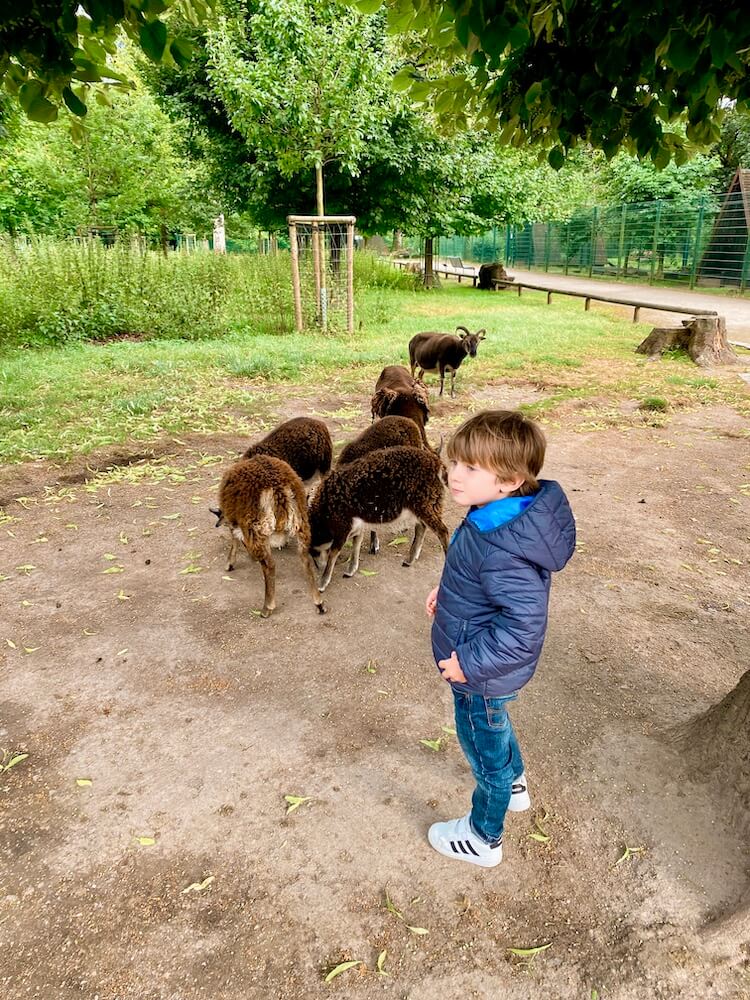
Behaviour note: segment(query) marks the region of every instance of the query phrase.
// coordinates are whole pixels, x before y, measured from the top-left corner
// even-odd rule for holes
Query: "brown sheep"
[[[230,531],[231,539],[227,571],[234,569],[238,541],[242,541],[250,557],[261,564],[265,586],[264,604],[260,615],[268,618],[275,607],[275,564],[271,554],[271,547],[279,547],[292,537],[296,539],[304,571],[311,594],[320,614],[326,611],[316,584],[314,566],[309,553],[311,538],[305,491],[299,477],[286,462],[271,456],[260,455],[247,459],[243,458],[228,469],[221,482],[219,493],[219,510],[213,510],[217,517],[217,527],[225,524]]]
[[[411,418],[400,416],[385,416],[362,432],[357,438],[344,447],[336,462],[339,467],[350,464],[374,450],[399,446],[423,447],[423,443],[419,428]],[[370,533],[370,554],[379,553],[379,542],[377,532],[373,530]],[[442,437],[441,442],[435,453],[439,455],[442,447]]]
[[[426,332],[415,335],[409,343],[411,375],[419,368],[418,378],[421,379],[425,372],[440,372],[440,397],[443,393],[445,372],[451,372],[451,397],[453,397],[456,372],[466,356],[476,357],[478,345],[486,336],[486,331],[482,329],[473,334],[462,325],[455,329],[464,331],[459,337],[449,334]]]
[[[388,415],[370,426],[355,439],[344,446],[337,460],[337,466],[347,465],[374,450],[402,445],[422,448],[423,442],[419,429],[413,420],[408,417]]]
[[[448,532],[442,518],[444,467],[439,457],[430,450],[399,446],[374,451],[347,466],[334,468],[320,483],[310,505],[311,551],[320,567],[323,555],[327,555],[320,586],[322,592],[329,584],[337,558],[346,540],[351,536],[353,540],[352,554],[344,576],[351,577],[357,572],[361,545],[364,531],[382,524],[400,521],[403,515],[408,514],[416,521],[414,537],[410,551],[403,564],[408,567],[419,557],[427,526],[437,535],[444,552],[448,545]]]
[[[424,447],[429,447],[425,431],[425,426],[429,418],[428,392],[423,383],[411,376],[405,367],[393,365],[383,369],[376,383],[375,392],[371,400],[372,419],[389,415],[397,415],[407,417],[415,422],[419,428]]]
[[[331,469],[333,448],[331,437],[327,427],[321,420],[305,417],[298,417],[285,421],[279,425],[265,437],[245,451],[243,457],[248,459],[257,455],[266,455],[281,459],[289,464],[306,486],[317,474],[321,476]]]

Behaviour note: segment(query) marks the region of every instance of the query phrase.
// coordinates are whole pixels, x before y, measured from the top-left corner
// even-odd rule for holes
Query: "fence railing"
[[[522,268],[653,283],[662,281],[680,283],[693,287],[736,287],[743,293],[750,282],[750,198],[747,204],[741,190],[722,197],[706,196],[692,206],[677,205],[668,201],[596,207],[579,210],[568,220],[499,227],[479,236],[440,237],[434,251],[436,257],[461,257],[465,262],[482,263],[497,260],[517,269]]]

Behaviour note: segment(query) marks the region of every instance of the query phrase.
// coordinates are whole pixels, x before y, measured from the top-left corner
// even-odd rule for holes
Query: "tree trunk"
[[[394,229],[393,233],[393,237],[392,252],[396,252],[402,250],[403,246],[403,233],[401,229]]]
[[[654,328],[646,339],[636,348],[636,352],[654,357],[672,349],[679,348],[685,349],[696,364],[704,367],[717,365],[738,363],[739,359],[727,340],[725,317],[721,316],[701,316],[688,320],[684,320],[681,328]]]
[[[434,237],[425,237],[424,258],[424,266],[423,283],[425,287],[432,288],[440,287],[440,283],[438,277],[435,273],[433,268],[434,254]]]

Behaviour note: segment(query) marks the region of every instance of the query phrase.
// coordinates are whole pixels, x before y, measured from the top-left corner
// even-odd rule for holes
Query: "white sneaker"
[[[448,857],[464,861],[486,868],[497,866],[502,861],[502,845],[491,847],[482,841],[471,831],[468,815],[461,818],[431,825],[428,832],[428,840],[433,849]]]
[[[531,802],[527,787],[525,772],[523,772],[518,778],[513,781],[512,790],[508,811],[517,812],[528,810],[531,806]]]

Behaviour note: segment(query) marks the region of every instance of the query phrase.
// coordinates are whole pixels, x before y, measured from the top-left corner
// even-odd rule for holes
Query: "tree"
[[[208,34],[208,77],[227,110],[231,123],[262,160],[272,160],[286,178],[305,170],[315,171],[317,214],[324,215],[323,171],[326,166],[337,162],[342,170],[355,174],[370,138],[384,126],[387,105],[388,63],[382,17],[367,17],[333,0],[262,0],[228,18],[222,18]]]
[[[549,149],[549,163],[561,167],[567,151],[584,141],[611,157],[620,149],[652,159],[657,166],[687,161],[689,145],[707,145],[719,139],[719,125],[727,98],[746,104],[750,99],[750,19],[740,4],[719,5],[705,0],[677,7],[668,0],[638,0],[625,4],[606,4],[596,0],[511,0],[500,6],[450,0],[384,0],[392,29],[410,33],[411,63],[403,68],[397,80],[418,100],[428,100],[440,116],[463,124],[470,114],[516,146],[532,143]],[[361,9],[376,10],[382,0],[360,0]],[[683,115],[687,121],[686,134],[672,127]]]
[[[24,3],[8,4],[0,19],[0,87],[16,98],[28,117],[37,122],[53,122],[64,104],[73,115],[84,116],[87,112],[87,93],[91,84],[128,88],[130,80],[115,65],[116,44],[121,31],[152,60],[184,66],[191,51],[185,39],[171,34],[163,17],[179,3],[180,9],[195,20],[204,18],[211,0],[60,0],[30,0]],[[99,90],[100,100],[107,100]]]
[[[160,232],[163,240],[167,227],[206,230],[218,208],[198,166],[184,160],[180,154],[179,131],[140,85],[131,91],[113,96],[112,107],[92,106],[84,122],[76,120],[73,134],[69,116],[45,126],[22,119],[16,122],[6,143],[0,146],[0,228],[13,232],[69,234],[84,226],[111,226],[123,231]]]

